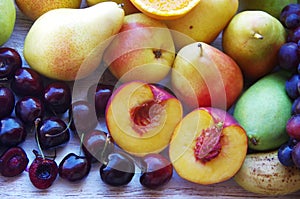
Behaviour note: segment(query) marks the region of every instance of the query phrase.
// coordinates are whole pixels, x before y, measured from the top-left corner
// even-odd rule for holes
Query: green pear
[[[259,80],[245,91],[237,102],[234,110],[233,115],[238,122],[246,131],[248,138],[248,147],[251,149],[264,151],[269,150],[276,149],[288,140],[289,137],[285,130],[286,124],[291,115],[291,111],[292,103],[285,90],[285,83],[289,75],[287,72],[279,71],[268,75]]]
[[[10,38],[13,31],[15,25],[16,15],[16,9],[13,0],[0,0],[0,46],[2,45]]]
[[[266,12],[254,10],[256,11],[244,11],[235,15],[223,32],[222,39],[222,45],[224,52],[234,59],[242,69],[245,79],[255,80],[271,72],[277,64],[277,54],[282,44],[286,43],[286,31],[280,21]]]
[[[49,78],[70,81],[83,78],[95,71],[100,64],[102,59],[103,52],[110,42],[114,35],[118,33],[123,23],[124,15],[124,11],[116,2],[103,2],[87,8],[81,9],[62,8],[49,11],[37,19],[30,29],[25,39],[23,53],[25,59],[30,66],[38,72]]]
[[[239,11],[250,10],[261,10],[266,12],[279,19],[281,11],[286,5],[293,3],[297,3],[297,0],[239,0]]]

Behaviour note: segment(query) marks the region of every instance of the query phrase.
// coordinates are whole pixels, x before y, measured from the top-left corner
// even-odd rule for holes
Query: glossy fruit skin
[[[292,113],[293,115],[298,114],[300,114],[300,97],[296,98],[293,102],[292,107]]]
[[[100,176],[103,182],[109,185],[114,186],[122,186],[128,184],[132,179],[135,173],[135,166],[134,162],[123,154],[115,152],[116,153],[111,153],[108,157],[108,162],[100,167]]]
[[[292,138],[294,138],[298,140],[300,140],[300,114],[298,114],[291,116],[291,117],[287,122],[286,127],[286,131],[288,135]]]
[[[149,154],[145,156],[144,156],[142,160],[144,164],[145,169],[143,170],[142,171],[139,181],[143,186],[151,189],[155,189],[160,187],[164,185],[170,181],[172,177],[173,173],[173,167],[170,161],[166,159],[166,158],[159,154]]]
[[[43,118],[45,111],[44,105],[40,99],[35,97],[26,96],[18,100],[15,106],[15,113],[18,118],[23,122],[26,124],[30,124],[33,125],[35,120],[38,118]]]
[[[281,164],[285,166],[294,166],[294,163],[292,157],[292,153],[293,147],[292,147],[288,144],[283,144],[278,150],[278,158]]]
[[[9,147],[16,146],[23,142],[26,138],[27,134],[27,131],[23,123],[18,119],[14,117],[8,117],[1,120],[0,121],[0,145]]]
[[[43,88],[43,83],[41,75],[32,69],[30,68],[26,68],[22,67],[24,68],[19,68],[16,70],[11,82],[11,87],[14,92],[19,95],[25,96],[26,95],[34,96],[38,96],[42,94]]]
[[[49,118],[42,120],[38,126],[37,130],[39,142],[42,149],[47,149],[61,145],[67,143],[70,139],[70,133],[68,128],[65,122],[61,119],[57,117],[53,116],[49,117]]]
[[[71,92],[70,88],[67,84],[67,83],[59,81],[54,82],[50,83],[45,87],[43,94],[43,98],[47,109],[51,112],[53,112],[57,114],[61,114],[66,112],[69,108],[71,104]]]
[[[35,187],[39,189],[46,189],[50,187],[52,185],[56,178],[58,174],[58,167],[55,161],[54,160],[40,157],[36,157],[31,164],[29,168],[29,176],[30,180]]]
[[[78,133],[83,133],[88,132],[95,128],[98,123],[98,121],[94,110],[94,106],[91,105],[88,101],[80,100],[79,101],[73,102],[70,109],[69,110],[69,117],[72,118],[72,130],[76,131]]]
[[[279,66],[284,69],[289,70],[294,70],[296,69],[298,65],[300,60],[299,61],[298,51],[298,47],[297,43],[291,42],[290,42],[283,44],[280,48],[278,54]]]
[[[66,155],[60,163],[59,166],[59,176],[63,178],[73,182],[74,181],[82,180],[84,178],[89,174],[91,166],[91,162],[85,157],[79,156],[73,153],[70,153]]]
[[[12,147],[8,149],[1,155],[0,162],[0,174],[1,172],[2,176],[9,177],[13,177],[18,175],[22,173],[26,168],[29,162],[29,160],[25,151],[20,147],[16,146],[17,147]]]
[[[300,142],[298,142],[294,147],[292,153],[292,158],[294,163],[296,167],[300,169]]]
[[[294,23],[289,22],[291,19],[288,19],[288,20],[288,24],[286,23],[287,21],[286,21],[289,16],[293,14],[297,14],[300,13],[300,8],[299,4],[288,4],[290,5],[286,5],[282,10],[280,15],[280,19],[279,19],[282,24],[287,28],[291,28],[293,27],[289,25],[293,25]]]
[[[285,88],[288,95],[291,99],[296,99],[299,95],[299,90],[298,90],[300,87],[300,75],[296,74],[295,74],[291,76],[286,82]]]
[[[88,91],[87,98],[88,96],[88,100],[92,102],[93,99],[95,103],[95,108],[97,116],[98,117],[103,116],[105,113],[107,103],[109,99],[113,92],[114,86],[110,85],[100,84],[99,82],[99,84],[91,86]]]
[[[10,88],[4,86],[0,86],[0,108],[1,106],[0,113],[0,119],[6,117],[10,116],[10,115],[13,111],[15,104],[15,97],[13,93]]]
[[[3,78],[10,79],[11,79],[15,72],[18,68],[21,68],[22,64],[22,60],[20,55],[15,49],[7,47],[1,47],[0,50],[0,79],[5,79]]]

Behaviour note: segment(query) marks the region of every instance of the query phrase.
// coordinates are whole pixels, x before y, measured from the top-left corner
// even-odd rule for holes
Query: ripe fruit
[[[0,79],[11,79],[15,72],[17,68],[21,68],[22,64],[22,60],[20,55],[15,49],[6,47],[1,47],[0,50]]]
[[[56,178],[58,174],[58,167],[54,159],[48,159],[50,158],[41,157],[34,149],[34,153],[36,156],[29,168],[29,177],[31,182],[36,188],[41,189],[46,189],[50,187],[52,185]]]
[[[271,196],[286,195],[300,190],[300,170],[295,167],[287,167],[282,165],[279,161],[277,155],[277,150],[273,150],[275,151],[260,153],[256,153],[247,155],[245,160],[241,168],[238,172],[234,177],[235,182],[246,190],[251,192],[256,193],[267,196],[267,195]]]
[[[0,28],[1,26],[0,35],[0,46],[2,46],[11,36],[15,25],[16,17],[16,10],[15,6],[14,1],[10,0],[0,0],[0,11],[1,9],[0,16]]]
[[[183,112],[181,102],[176,98],[167,92],[150,84],[136,81],[131,81],[133,82],[126,83],[117,88],[109,100],[106,113],[106,123],[110,134],[117,145],[127,152],[139,156],[143,156],[149,153],[158,153],[168,146],[172,134],[175,127],[182,117]]]
[[[15,72],[11,82],[11,87],[14,92],[19,95],[28,96],[38,96],[42,94],[43,88],[43,81],[41,76],[37,72],[30,68],[18,68]]]
[[[45,88],[43,94],[43,100],[48,111],[52,112],[56,114],[62,114],[66,112],[70,107],[71,103],[71,99],[72,97],[70,88],[66,82],[56,81],[55,82],[49,83]]]
[[[0,113],[0,119],[10,116],[13,111],[15,104],[15,97],[13,92],[12,92],[10,88],[0,85],[0,108],[1,106]]]
[[[174,19],[179,18],[183,16],[187,13],[194,7],[198,4],[200,0],[193,0],[175,1],[171,1],[169,0],[162,3],[159,2],[161,1],[156,0],[152,1],[146,0],[130,0],[132,4],[136,6],[140,11],[149,16],[159,20]]]
[[[139,179],[140,183],[145,187],[152,189],[158,188],[164,185],[170,181],[172,177],[173,173],[173,167],[170,161],[163,156],[159,154],[148,154],[141,159],[142,165],[142,170],[141,175]]]
[[[289,70],[291,71],[295,71],[295,70],[298,66],[300,59],[298,55],[298,47],[297,43],[291,42],[289,42],[284,44],[280,47],[277,57],[278,55],[278,65],[283,69]]]
[[[48,149],[50,148],[59,146],[66,143],[70,140],[70,133],[68,128],[65,122],[61,119],[57,117],[53,116],[52,116],[48,118],[40,121],[37,121],[36,128],[36,132],[38,136],[38,139],[41,149]]]
[[[299,142],[293,147],[292,154],[292,159],[294,163],[297,168],[300,168],[300,142]]]
[[[52,79],[56,79],[66,81],[71,81],[86,77],[96,70],[101,62],[104,49],[108,46],[110,40],[120,29],[122,25],[124,17],[124,11],[115,2],[103,2],[91,7],[76,9],[64,8],[51,10],[41,16],[31,27],[25,38],[23,51],[24,57],[29,66],[41,74]]]
[[[174,44],[170,30],[167,27],[163,22],[153,19],[141,13],[137,13],[125,16],[122,27],[118,35],[114,38],[112,42],[106,50],[103,56],[103,59],[105,63],[114,76],[121,81],[126,82],[140,80],[138,81],[151,82],[157,82],[165,78],[170,70],[175,57],[175,49]]]
[[[132,179],[135,173],[135,165],[132,159],[130,159],[127,155],[115,152],[110,154],[106,163],[102,164],[100,168],[100,176],[103,182],[109,185],[114,186],[122,186],[128,184]]]
[[[224,30],[222,36],[222,45],[224,52],[234,59],[240,67],[246,79],[253,81],[271,72],[278,63],[277,54],[280,47],[286,42],[286,31],[285,29],[278,19],[263,11],[252,10],[254,11],[243,11],[234,16],[228,25]]]
[[[286,124],[291,115],[292,103],[285,90],[285,83],[289,74],[283,71],[279,71],[266,76],[259,80],[245,91],[239,99],[236,104],[233,115],[239,123],[245,130],[247,132],[249,148],[255,150],[270,150],[278,148],[284,143],[288,141],[288,136],[286,132]]]
[[[297,22],[299,20],[296,18],[294,18],[295,14],[299,16],[300,12],[300,5],[296,3],[291,3],[293,4],[289,4],[282,8],[280,16],[280,20],[283,25],[288,28],[288,27],[292,28],[294,26],[290,27],[289,24],[293,24],[295,23],[291,21],[294,21],[296,19]]]
[[[122,7],[124,9],[125,13],[125,15],[127,15],[135,13],[140,12],[131,2],[130,0],[112,0],[115,2],[119,4],[123,4]],[[86,0],[88,6],[92,6],[98,3],[106,1],[107,0]]]
[[[292,138],[294,138],[298,140],[300,140],[300,114],[295,114],[297,115],[292,115],[291,118],[289,118],[286,124],[286,131],[288,135]]]
[[[283,146],[282,144],[278,150],[278,159],[282,165],[287,166],[293,166],[295,165],[293,161],[292,156],[293,146],[290,146],[290,144],[283,144]]]
[[[223,109],[229,109],[242,92],[243,86],[243,77],[240,69],[236,62],[217,48],[202,42],[195,42],[184,47],[178,52],[173,65],[173,69],[171,73],[171,78],[172,88],[177,97],[191,110],[195,108],[208,106],[217,107]]]
[[[178,125],[174,131],[169,147],[169,156],[174,168],[180,177],[192,182],[205,185],[217,183],[227,180],[234,176],[240,168],[246,156],[247,150],[247,138],[245,130],[236,122],[234,118],[225,111],[221,109],[211,108],[200,108],[194,110],[186,115]]]
[[[0,160],[0,172],[2,176],[9,177],[13,177],[18,175],[22,173],[26,168],[28,164],[29,160],[25,151],[20,147],[16,146],[17,147],[12,147],[8,149],[1,155]]]
[[[62,160],[59,165],[59,175],[60,177],[68,180],[74,182],[72,181],[77,181],[82,179],[88,175],[90,171],[91,166],[91,162],[85,157],[79,156],[73,153],[68,153]]]
[[[33,125],[35,120],[38,118],[43,118],[45,110],[44,111],[44,106],[42,102],[39,98],[27,96],[24,97],[18,100],[15,106],[15,113],[18,118],[23,122],[26,124],[30,124]]]
[[[299,92],[300,89],[297,88],[300,88],[300,75],[298,74],[293,74],[293,75],[289,77],[286,81],[285,85],[285,89],[288,95],[291,99],[295,99],[300,95]]]
[[[81,0],[15,0],[16,4],[23,14],[30,18],[30,19],[34,21],[35,20],[45,13],[51,10],[61,8],[80,8],[81,2]]]
[[[201,0],[198,4],[184,16],[177,19],[164,21],[167,25],[172,31],[171,31],[177,51],[183,47],[191,43],[197,42],[212,43],[218,36],[227,25],[236,13],[238,9],[239,0]]]
[[[27,131],[25,125],[18,119],[14,117],[7,117],[0,120],[0,145],[3,146],[7,146],[9,147],[16,146],[25,141],[25,139],[27,136]]]

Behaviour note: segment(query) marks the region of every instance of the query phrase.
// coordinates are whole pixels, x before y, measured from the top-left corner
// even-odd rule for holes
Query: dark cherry
[[[61,178],[66,179],[69,181],[76,181],[80,180],[84,178],[89,174],[91,166],[91,162],[86,157],[80,156],[77,155],[73,153],[69,153],[63,158],[59,165],[59,175]]]
[[[5,117],[10,116],[13,111],[15,104],[15,97],[11,89],[7,87],[1,86],[0,87],[0,119]]]
[[[128,157],[127,156],[127,155],[116,152],[112,153],[108,156],[108,162],[104,163],[100,168],[100,176],[103,182],[109,185],[114,186],[122,186],[128,184],[132,179],[135,173],[135,165],[132,159]]]
[[[82,148],[85,155],[91,162],[95,162],[99,161],[103,163],[107,158],[109,154],[113,152],[114,148],[114,144],[111,136],[109,136],[106,132],[99,130],[93,130],[89,132],[84,134]]]
[[[95,112],[94,106],[92,106],[89,102],[82,100],[78,100],[80,101],[73,102],[70,109],[69,110],[69,118],[70,118],[72,122],[71,124],[72,130],[76,131],[78,133],[83,133],[88,132],[92,130],[97,126],[98,122]]]
[[[45,87],[43,95],[45,105],[48,110],[57,114],[61,114],[66,112],[69,108],[71,104],[71,91],[69,86],[67,83],[60,81],[56,81],[51,83],[50,83]]]
[[[142,158],[142,172],[139,180],[141,184],[145,187],[152,189],[154,189],[162,186],[169,182],[172,177],[173,171],[173,167],[170,161],[163,156],[159,154],[148,154]]]
[[[37,124],[36,128],[38,137],[38,139],[41,149],[47,149],[59,146],[60,145],[67,143],[70,139],[70,133],[66,123],[61,119],[60,118],[55,116],[52,116],[48,118],[43,120],[37,120]]]
[[[24,142],[27,135],[27,132],[25,127],[23,123],[18,119],[14,117],[8,117],[1,120],[0,121],[0,145],[9,147],[16,146],[21,143]]]
[[[87,97],[89,102],[93,102],[95,103],[95,107],[96,113],[98,117],[102,116],[105,114],[106,106],[109,100],[109,99],[113,92],[114,88],[115,87],[111,85],[107,85],[99,83],[99,84],[94,85],[89,88]]]
[[[33,125],[35,120],[38,118],[43,118],[45,110],[44,111],[44,106],[42,102],[39,98],[28,96],[26,96],[18,100],[15,106],[15,113],[18,118],[26,124],[31,124]]]
[[[0,50],[0,79],[11,79],[15,72],[18,68],[21,68],[22,64],[22,60],[20,54],[14,49],[7,47],[1,47]]]
[[[39,96],[42,94],[43,90],[43,81],[41,75],[32,69],[23,67],[24,68],[19,68],[16,70],[11,82],[11,87],[14,92],[18,95],[27,96]]]
[[[36,188],[41,189],[46,189],[50,187],[53,183],[57,177],[58,173],[58,166],[56,163],[54,159],[53,159],[42,157],[35,150],[33,151],[36,156],[29,168],[29,177],[31,182]]]
[[[20,147],[16,146],[8,149],[3,153],[0,159],[0,171],[2,175],[2,176],[9,177],[13,177],[18,175],[22,173],[26,168],[28,164],[29,160],[25,151]]]

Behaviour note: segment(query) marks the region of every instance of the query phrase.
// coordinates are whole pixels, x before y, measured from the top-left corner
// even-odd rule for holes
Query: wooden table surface
[[[267,197],[251,193],[244,190],[231,179],[231,180],[221,183],[208,186],[204,186],[191,183],[179,177],[175,172],[173,177],[167,185],[156,190],[150,190],[141,186],[139,182],[139,174],[137,173],[128,185],[121,187],[111,187],[103,183],[100,178],[99,171],[100,164],[96,163],[92,165],[91,173],[83,180],[79,182],[73,183],[68,182],[58,177],[52,186],[46,190],[37,190],[30,182],[28,172],[23,172],[19,177],[7,178],[0,176],[0,197],[9,198],[47,198],[51,197],[60,198],[102,198],[106,197],[113,198],[194,198],[220,198],[224,199],[229,198],[275,198],[277,197]],[[3,46],[11,47],[17,49],[22,56],[24,39],[32,23],[32,22],[17,10],[17,18],[14,31],[9,41],[5,44]],[[56,161],[59,163],[63,156],[69,152],[73,152],[77,153],[79,150],[79,142],[77,137],[72,137],[68,144],[58,150]],[[27,153],[31,163],[34,157],[32,150],[37,148],[36,143],[33,137],[34,133],[30,132],[25,142],[20,145],[24,148]],[[300,198],[300,190],[299,192],[284,196],[280,196],[279,198]],[[220,37],[212,44],[220,47]],[[24,66],[28,66],[24,59],[22,57]]]

